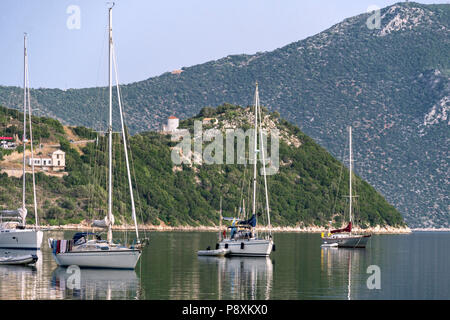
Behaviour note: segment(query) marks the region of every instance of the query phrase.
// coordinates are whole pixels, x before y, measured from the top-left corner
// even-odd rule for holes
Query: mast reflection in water
[[[52,287],[61,292],[65,298],[93,300],[132,299],[138,299],[140,289],[139,280],[134,270],[92,269],[66,268],[58,267],[53,272],[51,282]]]
[[[271,294],[273,275],[273,265],[272,260],[268,257],[231,257],[227,258],[219,257],[212,257],[198,256],[200,264],[208,264],[217,265],[218,299],[262,300],[269,300]]]
[[[321,247],[321,266],[322,272],[326,274],[330,287],[336,288],[336,291],[341,293],[342,295],[346,294],[347,300],[352,300],[352,280],[355,281],[352,277],[352,273],[353,269],[357,270],[357,275],[360,275],[360,260],[364,254],[364,251],[351,249],[331,247]],[[359,276],[357,280],[359,286],[361,281]]]

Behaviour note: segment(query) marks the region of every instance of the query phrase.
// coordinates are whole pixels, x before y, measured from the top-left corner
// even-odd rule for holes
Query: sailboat
[[[262,128],[262,120],[259,102],[258,82],[256,83],[255,96],[254,142],[253,159],[254,164],[253,171],[253,197],[252,216],[248,219],[243,219],[238,217],[226,218],[228,217],[221,218],[226,221],[231,221],[231,225],[227,228],[231,230],[228,238],[226,231],[218,244],[216,249],[224,249],[228,250],[227,254],[231,256],[269,256],[274,246],[271,232],[270,215],[268,196],[267,182]],[[256,200],[257,163],[257,158],[258,152],[261,156],[265,191],[265,199],[268,228],[268,234],[264,237],[259,237],[255,229],[257,223]],[[259,134],[259,145],[260,149],[258,151],[258,132]]]
[[[27,216],[26,201],[26,144],[29,140],[32,160],[34,156],[33,147],[32,124],[32,117],[30,99],[28,65],[27,42],[27,33],[24,36],[24,97],[23,112],[24,116],[23,123],[23,135],[22,139],[23,151],[23,161],[22,192],[22,206],[16,210],[0,210],[0,248],[23,249],[40,249],[42,241],[43,234],[39,227],[38,220],[35,181],[34,161],[31,160],[32,176],[35,223],[34,228],[26,228],[26,218]],[[27,139],[27,108],[29,115],[29,130],[30,140]]]
[[[339,247],[356,248],[365,248],[368,241],[371,236],[370,234],[357,234],[352,231],[353,224],[352,217],[352,205],[354,196],[352,194],[352,165],[353,161],[352,156],[352,130],[351,126],[348,127],[349,135],[349,223],[345,228],[333,230],[329,231],[327,236],[322,235],[322,246],[331,246],[335,244]]]
[[[59,266],[65,266],[76,265],[80,267],[99,268],[128,269],[134,269],[141,255],[139,235],[138,230],[131,177],[128,159],[127,141],[125,132],[116,63],[112,33],[112,6],[109,9],[109,124],[107,132],[108,138],[108,159],[109,163],[108,178],[108,209],[107,214],[103,220],[93,220],[93,227],[107,228],[107,240],[102,240],[100,235],[87,232],[80,232],[75,234],[71,241],[50,239],[49,244],[53,251],[53,256]],[[121,124],[121,131],[123,143],[130,195],[131,206],[136,235],[136,244],[129,247],[117,244],[113,242],[112,229],[114,222],[114,217],[112,211],[113,208],[112,159],[112,65],[114,61],[115,76]],[[89,239],[90,234],[95,238]]]

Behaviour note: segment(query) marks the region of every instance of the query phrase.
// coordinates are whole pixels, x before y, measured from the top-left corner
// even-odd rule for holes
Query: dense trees
[[[171,148],[174,144],[169,137],[152,132],[145,132],[130,137],[132,176],[139,219],[147,223],[158,224],[162,222],[169,225],[208,225],[217,224],[220,199],[222,197],[224,215],[234,215],[244,199],[249,203],[248,190],[251,173],[246,165],[174,165],[171,160]],[[284,140],[280,140],[280,157],[284,164],[280,166],[279,173],[268,177],[272,223],[276,225],[326,225],[331,219],[336,225],[347,219],[347,199],[341,196],[348,194],[348,170],[325,150],[287,121],[278,119],[279,115],[271,112],[270,117],[278,122],[278,127],[301,141],[301,147],[290,146]],[[75,150],[65,136],[59,135],[59,124],[40,118],[41,125],[50,132],[50,136],[59,140],[61,149],[65,150],[68,175],[63,178],[50,177],[41,173],[37,174],[39,213],[43,220],[51,224],[59,223],[78,222],[84,219],[103,218],[106,206],[106,137],[99,135],[97,143],[89,143],[79,152]],[[359,177],[355,176],[355,189],[359,196],[355,212],[357,222],[362,226],[387,225],[398,226],[403,225],[402,217],[381,195]],[[119,222],[130,221],[131,213],[121,139],[117,133],[114,137],[114,213]],[[228,118],[231,111],[235,121],[246,121],[244,108],[228,104],[215,108],[205,108],[196,117],[181,122],[182,127],[192,129],[193,120],[213,116],[221,121]],[[21,180],[1,174],[0,179],[1,207],[15,208],[19,202]],[[97,134],[90,129],[78,127],[71,130],[82,138],[97,138]],[[262,185],[258,185],[258,199],[262,199]],[[32,200],[30,185],[28,185],[29,204]],[[4,113],[8,109],[0,109]]]

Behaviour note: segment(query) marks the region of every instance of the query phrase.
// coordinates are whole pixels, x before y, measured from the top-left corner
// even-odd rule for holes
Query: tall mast
[[[256,81],[255,98],[255,108],[254,135],[254,167],[253,188],[253,205],[252,212],[255,216],[256,218],[256,188],[257,168],[257,157],[258,149],[257,144],[258,122],[258,107],[257,103],[258,95],[258,84]]]
[[[266,173],[265,156],[265,149],[263,140],[262,125],[262,119],[261,109],[259,106],[259,92],[257,92],[257,103],[260,117],[259,118],[260,124],[259,128],[260,136],[260,146],[262,162],[263,174],[264,179],[265,193],[267,220],[269,230],[269,234],[271,237],[271,228],[270,215],[269,200],[268,196],[267,179]]]
[[[28,62],[28,57],[27,55],[26,64],[26,76],[25,78],[27,86],[27,100],[28,108],[29,130],[29,135],[31,159],[32,179],[33,196],[33,200],[35,220],[35,227],[38,228],[39,220],[38,222],[37,204],[36,189],[35,174],[34,151],[33,143],[32,122],[32,110],[31,106],[29,77]]]
[[[109,148],[109,164],[108,187],[108,221],[109,219],[108,228],[107,241],[112,243],[112,181],[112,6],[109,10],[109,124],[108,128]]]
[[[222,195],[220,198],[220,213],[219,228],[219,241],[221,240],[222,228]]]
[[[353,200],[352,193],[352,161],[353,163],[352,156],[352,128],[350,125],[348,129],[349,131],[349,171],[350,169],[349,176],[349,219],[351,223],[352,221],[352,204]]]
[[[24,115],[23,124],[23,136],[22,140],[23,144],[23,191],[22,204],[22,208],[25,212],[26,208],[26,202],[25,198],[26,188],[26,172],[25,174],[26,158],[25,154],[26,152],[26,121],[27,107],[26,109],[27,103],[27,80],[26,76],[27,64],[27,49],[26,45],[27,35],[25,32],[24,37],[24,96],[23,111]],[[22,224],[25,225],[25,219],[26,218],[22,217]]]

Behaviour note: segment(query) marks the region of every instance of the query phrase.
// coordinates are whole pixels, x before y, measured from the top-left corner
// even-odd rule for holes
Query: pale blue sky
[[[318,33],[348,17],[365,12],[370,5],[384,7],[399,2],[384,0],[314,0],[308,1],[294,0],[117,0],[113,12],[113,29],[117,52],[120,83],[128,83],[142,80],[185,66],[191,66],[230,55],[243,53],[252,54],[261,51],[269,51]],[[23,33],[27,32],[29,36],[30,83],[32,87],[61,88],[75,88],[107,85],[107,1],[93,0],[1,0],[0,8],[0,85],[22,86],[23,52]],[[68,30],[66,23],[70,15],[66,11],[71,4],[80,7],[80,29]],[[449,1],[422,1],[420,3],[448,3]]]

